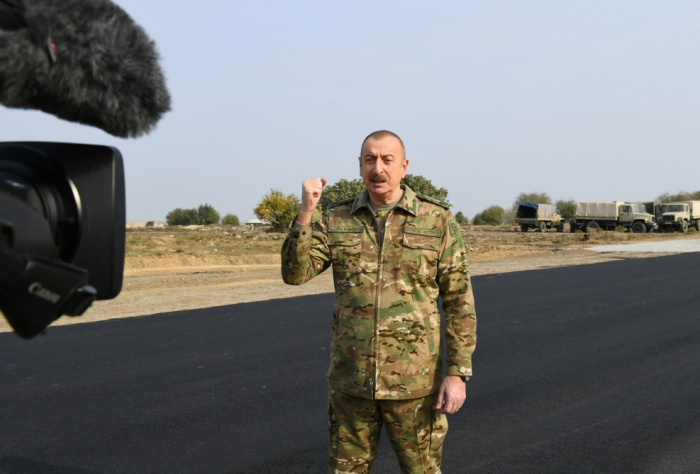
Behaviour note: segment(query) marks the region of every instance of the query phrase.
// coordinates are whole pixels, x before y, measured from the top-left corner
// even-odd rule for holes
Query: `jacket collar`
[[[396,207],[403,209],[415,217],[418,204],[418,200],[415,192],[405,185],[401,184],[400,186],[404,191],[402,198],[398,202]],[[355,198],[351,211],[354,214],[358,209],[365,208],[370,209],[369,204],[369,195],[367,189]]]

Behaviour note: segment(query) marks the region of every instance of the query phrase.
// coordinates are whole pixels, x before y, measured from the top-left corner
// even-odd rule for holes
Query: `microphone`
[[[109,0],[0,0],[0,104],[10,108],[36,109],[66,120],[99,128],[112,135],[124,138],[137,137],[150,132],[165,112],[169,111],[171,101],[154,43],[142,28],[133,21],[126,12]]]

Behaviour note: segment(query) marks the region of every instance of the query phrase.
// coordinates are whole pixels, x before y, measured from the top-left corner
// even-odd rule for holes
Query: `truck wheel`
[[[631,227],[631,231],[634,233],[645,233],[646,231],[646,227],[644,223],[640,222],[635,222]]]
[[[562,220],[557,227],[557,232],[562,233],[564,232],[564,223]]]
[[[600,229],[600,225],[595,221],[592,221],[587,223],[584,230],[587,231],[592,230],[590,229],[598,230]]]
[[[520,228],[521,232],[527,232],[529,229],[529,225],[525,224],[521,224]]]
[[[547,225],[546,222],[540,222],[539,224],[539,228],[540,232],[545,233],[547,229]]]
[[[570,222],[570,228],[569,226],[570,233],[575,233],[576,231],[576,226],[575,222],[571,221]]]
[[[682,221],[680,224],[679,228],[680,232],[685,233],[687,233],[688,229],[688,222],[686,221]]]
[[[700,218],[698,219],[696,219],[695,224],[696,231],[699,231],[700,233]]]

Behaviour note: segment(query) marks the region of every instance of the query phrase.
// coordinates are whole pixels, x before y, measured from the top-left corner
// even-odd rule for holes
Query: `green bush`
[[[199,206],[197,212],[198,212],[199,222],[202,225],[206,225],[217,224],[221,221],[221,217],[218,211],[215,210],[213,206],[206,203]]]
[[[166,219],[167,224],[171,226],[180,225],[203,225],[218,224],[220,220],[220,214],[210,205],[206,203],[201,205],[196,209],[185,209],[177,208],[167,214]]]
[[[683,190],[677,194],[672,195],[667,192],[662,194],[655,199],[664,203],[682,201],[696,200],[700,200],[700,190],[690,193]]]
[[[240,225],[240,221],[238,217],[236,215],[230,214],[226,214],[222,219],[222,225],[238,226]]]
[[[419,175],[406,174],[401,183],[406,185],[417,193],[434,198],[441,201],[447,201],[448,191],[444,188],[438,188],[432,184],[431,180]]]
[[[469,223],[468,220],[468,218],[460,211],[456,213],[455,218],[458,224],[463,225],[465,225]]]
[[[273,229],[278,232],[284,232],[298,214],[300,206],[300,200],[296,195],[292,194],[285,196],[282,191],[273,189],[266,195],[262,199],[253,211],[259,218],[268,220]]]
[[[497,205],[493,205],[488,208],[475,216],[472,222],[476,225],[500,225],[503,221],[505,212],[503,208]]]
[[[167,214],[166,221],[169,226],[182,225],[194,225],[199,224],[199,215],[197,209],[186,209],[176,208]]]
[[[327,209],[331,204],[347,198],[353,197],[362,193],[365,189],[364,182],[360,179],[349,180],[341,179],[338,182],[332,185],[327,185],[324,189],[321,197],[319,201],[319,208],[323,210]]]

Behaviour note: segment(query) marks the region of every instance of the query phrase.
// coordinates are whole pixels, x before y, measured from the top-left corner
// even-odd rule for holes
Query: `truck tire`
[[[557,227],[557,232],[562,233],[564,232],[564,221],[562,220]]]
[[[646,227],[644,223],[640,222],[635,222],[631,227],[631,232],[636,233],[645,233],[646,231]]]
[[[577,227],[575,221],[572,219],[570,222],[570,228],[569,226],[570,233],[575,233]]]
[[[529,225],[525,224],[521,224],[520,228],[521,232],[527,232],[529,229]]]
[[[546,232],[547,228],[547,226],[546,222],[540,222],[538,225],[539,230],[543,233]]]
[[[699,231],[700,233],[700,218],[698,219],[696,219],[695,224],[696,231]]]
[[[598,230],[600,229],[600,225],[595,221],[590,221],[585,225],[584,232],[586,232],[590,230],[591,229]]]
[[[682,221],[679,226],[679,231],[683,233],[687,233],[688,229],[688,222],[686,221]]]

